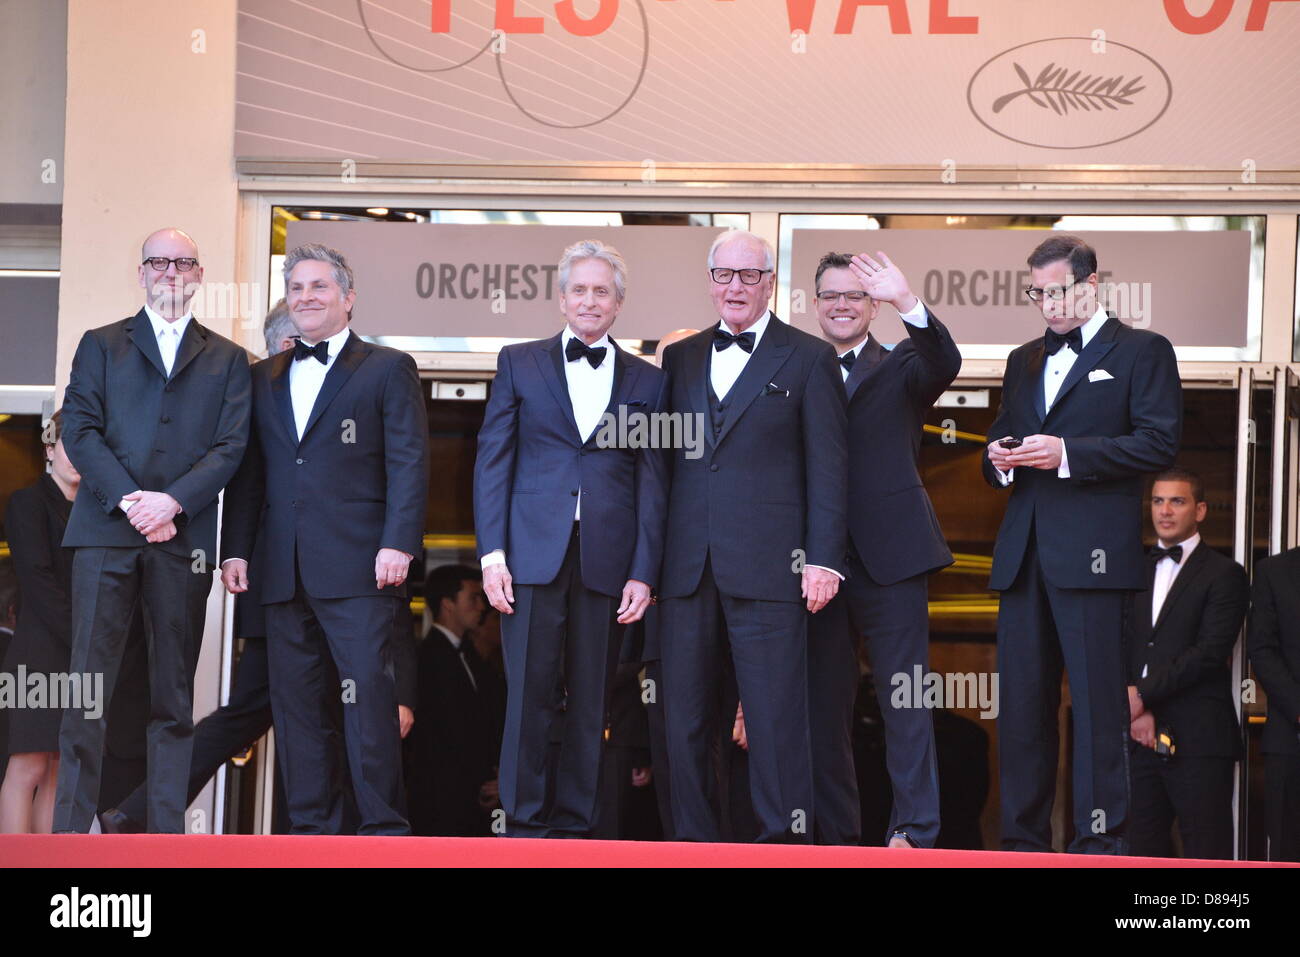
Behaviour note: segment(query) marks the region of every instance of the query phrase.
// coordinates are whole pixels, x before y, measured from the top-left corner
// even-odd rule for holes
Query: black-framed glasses
[[[718,267],[710,269],[710,273],[714,282],[723,285],[730,283],[733,277],[738,275],[742,283],[746,285],[754,285],[760,282],[764,274],[774,271],[770,269],[745,268],[737,270],[730,268]]]
[[[174,263],[178,272],[188,272],[198,265],[198,259],[189,257],[184,257],[171,259],[166,257],[147,257],[142,262],[157,271],[162,272],[167,270],[169,266]]]
[[[824,303],[832,304],[838,301],[842,296],[848,303],[860,303],[869,298],[868,294],[864,291],[859,290],[845,291],[838,291],[827,290],[818,292],[816,298]]]
[[[1066,291],[1073,287],[1077,283],[1073,281],[1065,286],[1051,285],[1047,287],[1025,287],[1024,292],[1028,299],[1036,303],[1041,301],[1045,298],[1057,301],[1061,300],[1065,297]]]

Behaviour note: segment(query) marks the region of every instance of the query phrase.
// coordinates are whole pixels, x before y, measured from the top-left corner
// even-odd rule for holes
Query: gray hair
[[[317,243],[307,243],[297,247],[287,253],[283,265],[283,277],[287,286],[293,269],[301,262],[310,260],[324,262],[331,266],[333,279],[339,285],[342,295],[346,296],[354,288],[354,279],[352,270],[341,252],[333,248]]]
[[[281,349],[281,343],[286,339],[297,335],[298,331],[289,314],[286,300],[282,297],[272,308],[265,319],[263,331],[268,356],[275,356]]]
[[[714,268],[715,262],[715,255],[718,250],[734,241],[745,240],[758,244],[762,247],[765,257],[765,268],[770,271],[775,271],[775,253],[772,245],[767,239],[747,230],[735,229],[728,229],[716,237],[709,250],[708,257],[708,269]]]
[[[613,271],[617,298],[621,302],[625,296],[627,277],[627,266],[622,256],[615,248],[597,240],[584,240],[575,243],[566,248],[560,260],[558,268],[560,291],[566,290],[571,268],[576,262],[588,259],[595,259],[607,263]]]

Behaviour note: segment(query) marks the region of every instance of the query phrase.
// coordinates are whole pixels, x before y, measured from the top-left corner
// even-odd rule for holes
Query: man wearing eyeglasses
[[[858,636],[865,638],[885,726],[886,756],[893,792],[891,819],[883,840],[891,847],[933,847],[939,832],[939,790],[932,714],[928,708],[890,707],[896,674],[928,673],[928,574],[953,562],[917,466],[924,416],[961,370],[961,355],[949,332],[912,292],[902,272],[883,252],[874,257],[829,253],[820,260],[815,276],[817,318],[824,337],[835,348],[848,401],[849,484],[848,575],[842,594],[810,622],[809,655],[817,840],[829,844],[858,844],[860,836],[860,807],[852,749],[853,712],[858,686]],[[885,349],[870,330],[884,301],[900,315],[907,338],[894,348]]]
[[[1044,336],[1015,349],[1007,359],[1000,406],[983,459],[984,476],[996,488],[1010,488],[1010,498],[994,549],[990,588],[1001,592],[997,639],[1001,694],[999,732],[1003,849],[1050,852],[1058,741],[1057,722],[1062,666],[1068,674],[1074,727],[1073,805],[1075,832],[1070,852],[1126,854],[1129,799],[1127,740],[1131,716],[1122,646],[1123,607],[1129,593],[1146,587],[1147,565],[1141,538],[1143,475],[1172,465],[1181,437],[1182,395],[1174,351],[1168,340],[1152,331],[1132,329],[1107,314],[1098,302],[1097,253],[1077,236],[1055,235],[1041,243],[1028,257],[1033,285],[1025,291],[1047,321]]]
[[[710,250],[706,280],[719,323],[666,349],[664,359],[672,412],[702,417],[706,439],[703,456],[675,449],[661,587],[661,651],[675,837],[679,840],[718,841],[721,827],[711,798],[713,773],[710,753],[728,659],[745,709],[753,803],[761,841],[809,842],[812,835],[812,780],[807,693],[807,613],[819,613],[837,592],[845,570],[847,457],[845,441],[845,398],[833,351],[827,344],[782,322],[769,309],[775,259],[771,245],[753,233],[736,230],[721,233]]]
[[[85,333],[76,352],[64,398],[64,446],[82,478],[63,544],[76,549],[73,567],[71,673],[104,675],[104,695],[110,699],[135,605],[142,602],[147,621],[150,696],[147,823],[150,832],[183,833],[191,750],[193,687],[216,548],[217,498],[240,464],[248,440],[251,391],[245,350],[197,322],[189,306],[204,277],[194,240],[178,229],[162,229],[145,239],[137,278],[146,295],[145,306],[132,317]],[[99,799],[105,723],[67,709],[61,728],[59,773],[53,831],[87,832]]]

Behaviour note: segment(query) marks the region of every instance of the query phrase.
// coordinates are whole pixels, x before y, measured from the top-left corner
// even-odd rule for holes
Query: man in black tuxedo
[[[1130,852],[1136,856],[1172,856],[1171,825],[1177,819],[1185,858],[1229,859],[1233,857],[1232,793],[1234,765],[1241,752],[1241,735],[1233,698],[1229,656],[1240,634],[1249,603],[1250,584],[1244,568],[1200,541],[1199,526],[1207,511],[1202,480],[1195,473],[1175,468],[1157,475],[1151,493],[1151,517],[1159,542],[1151,551],[1146,590],[1133,595],[1128,619],[1131,782]],[[1167,756],[1156,755],[1157,735],[1169,734],[1175,752]]]
[[[847,581],[831,607],[810,619],[809,666],[817,840],[834,844],[858,844],[860,836],[860,806],[853,761],[853,715],[858,683],[858,636],[865,638],[884,721],[893,805],[886,841],[891,847],[934,846],[939,833],[939,791],[932,715],[927,708],[883,707],[892,697],[892,676],[929,672],[928,574],[953,562],[917,466],[925,414],[960,372],[961,355],[949,332],[913,293],[901,271],[881,252],[876,259],[829,252],[819,263],[815,277],[817,317],[824,336],[836,350],[848,400],[849,491]],[[899,313],[908,337],[892,350],[884,348],[870,330],[882,302],[889,302]],[[849,621],[833,606],[846,603]]]
[[[656,449],[642,447],[609,427],[611,419],[652,423],[662,400],[663,374],[651,364],[626,353],[607,335],[624,301],[627,269],[617,251],[597,241],[583,241],[567,248],[559,264],[560,306],[567,328],[549,339],[504,347],[479,436],[474,498],[476,531],[488,602],[500,612],[508,696],[499,781],[508,834],[520,836],[588,837],[594,824],[606,712],[624,627],[644,615],[662,558],[666,460]],[[560,688],[567,698],[551,807],[546,800],[546,751]]]
[[[87,332],[78,345],[64,399],[64,447],[82,478],[63,543],[75,549],[72,588],[73,633],[70,672],[104,674],[104,694],[111,697],[134,608],[142,603],[147,622],[150,701],[148,740],[148,827],[153,832],[182,833],[190,759],[193,687],[216,548],[217,498],[238,467],[248,441],[250,398],[248,366],[244,350],[196,322],[188,307],[204,276],[194,241],[178,229],[163,229],[145,239],[138,275],[147,303],[131,318]],[[53,827],[56,832],[88,832],[99,795],[106,721],[66,710],[60,734],[60,766]]]
[[[406,353],[365,342],[348,328],[355,296],[352,273],[340,251],[309,243],[290,251],[284,262],[287,303],[301,337],[294,348],[253,366],[253,425],[249,451],[232,486],[223,543],[222,583],[235,594],[248,589],[250,560],[259,581],[266,619],[268,663],[278,760],[283,771],[292,833],[338,834],[343,826],[341,789],[333,785],[328,697],[341,692],[331,685],[327,660],[332,658],[342,683],[345,745],[362,834],[406,834],[393,640],[403,609],[408,564],[422,547],[428,476],[428,419],[415,363]]]
[[[485,667],[467,634],[482,621],[485,605],[479,569],[454,564],[437,567],[427,577],[423,595],[434,620],[418,651],[419,717],[409,738],[407,781],[413,834],[436,836],[487,836],[491,833],[488,810],[495,804],[498,791],[496,772],[500,749],[502,715],[494,713],[494,701]]]
[[[1040,307],[1047,325],[1045,335],[1014,350],[1007,360],[1000,406],[983,459],[983,474],[994,488],[1010,487],[1010,498],[995,545],[990,588],[1002,592],[998,622],[999,722],[1003,849],[1050,852],[1052,807],[1058,755],[1057,715],[1063,664],[1069,674],[1074,726],[1074,852],[1124,854],[1128,819],[1128,732],[1122,628],[1126,592],[1144,589],[1148,578],[1141,538],[1142,474],[1171,466],[1181,441],[1182,399],[1175,352],[1164,336],[1124,325],[1098,305],[1096,253],[1078,237],[1055,235],[1041,243],[1028,258],[1033,285],[1025,294]]]
[[[1248,637],[1248,646],[1252,669],[1267,694],[1268,710],[1261,748],[1266,755],[1266,816],[1270,861],[1300,861],[1300,548],[1294,548],[1261,561],[1254,570],[1253,600]]]
[[[713,804],[710,742],[717,734],[725,655],[730,655],[745,712],[752,793],[760,841],[810,841],[813,796],[807,693],[807,612],[819,612],[836,594],[845,569],[847,470],[845,394],[830,346],[784,323],[769,311],[775,256],[769,243],[752,233],[735,230],[720,234],[709,252],[709,287],[720,323],[666,349],[670,412],[702,423],[705,440],[702,449],[674,449],[661,594],[661,645],[675,838],[716,842],[720,836],[718,814]]]

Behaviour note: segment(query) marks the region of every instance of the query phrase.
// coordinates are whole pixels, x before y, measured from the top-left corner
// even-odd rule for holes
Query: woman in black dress
[[[1,670],[15,676],[19,665],[25,665],[27,674],[55,674],[68,672],[71,628],[70,593],[73,551],[62,547],[64,532],[81,477],[65,454],[61,440],[62,412],[56,412],[44,431],[47,472],[35,485],[13,492],[4,518],[19,586],[18,625]],[[7,769],[0,792],[0,833],[47,833],[51,832],[58,768],[61,710],[55,707],[10,709]]]

